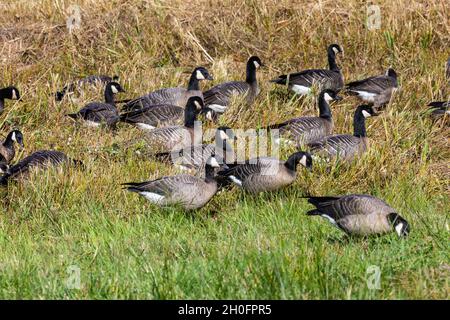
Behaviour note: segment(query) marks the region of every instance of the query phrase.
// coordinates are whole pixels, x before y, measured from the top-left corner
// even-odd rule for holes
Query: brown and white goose
[[[368,147],[368,141],[365,124],[365,119],[377,115],[372,106],[366,105],[361,105],[356,110],[354,114],[354,122],[353,120],[354,131],[353,135],[347,134],[341,134],[329,136],[315,142],[308,144],[310,151],[313,155],[330,159],[336,157],[345,161],[352,161],[356,156],[360,155],[366,151]]]
[[[294,118],[278,124],[271,125],[267,128],[270,130],[279,129],[279,138],[274,142],[278,144],[281,140],[298,146],[314,142],[331,134],[333,130],[333,124],[332,113],[329,104],[330,101],[335,100],[341,100],[342,98],[337,95],[333,90],[322,90],[319,96],[318,101],[319,113],[319,117],[304,117]]]
[[[174,150],[184,149],[193,145],[200,144],[202,139],[201,133],[194,133],[194,126],[198,115],[203,108],[203,102],[201,97],[195,96],[197,97],[190,97],[184,111],[184,125],[163,127],[152,130],[145,133],[144,139],[148,147],[152,153],[170,152]]]
[[[154,91],[128,102],[122,107],[122,111],[130,111],[143,108],[148,106],[165,104],[168,105],[172,105],[181,107],[185,107],[189,98],[196,96],[204,98],[199,86],[199,82],[205,80],[211,80],[213,79],[205,67],[196,67],[191,75],[187,89],[179,87],[171,88],[165,88]]]
[[[113,129],[119,120],[119,114],[117,109],[115,103],[114,95],[120,92],[125,92],[125,90],[121,87],[119,83],[115,82],[110,82],[106,85],[104,94],[105,98],[105,102],[93,102],[89,103],[76,113],[70,114],[66,114],[70,117],[76,120],[79,119],[83,121],[86,125],[96,127],[100,126],[102,123]]]
[[[297,166],[299,163],[310,171],[312,167],[312,158],[310,154],[306,152],[300,151],[293,154],[285,161],[280,160],[272,157],[261,157],[248,160],[242,164],[226,164],[229,168],[218,172],[219,176],[228,178],[232,182],[250,193],[257,193],[276,190],[287,186],[294,182],[296,178]]]
[[[19,91],[16,87],[12,86],[8,86],[10,87],[7,87],[0,89],[0,114],[2,114],[4,109],[6,99],[13,100],[18,100],[20,99],[20,95]]]
[[[276,79],[270,81],[281,85],[288,85],[289,89],[300,95],[305,95],[310,93],[313,86],[318,86],[319,90],[330,89],[338,93],[344,86],[344,81],[342,73],[336,62],[336,55],[343,52],[342,48],[337,44],[332,44],[327,49],[329,69],[310,69],[299,72],[286,75],[281,75]]]
[[[204,179],[189,175],[184,174],[180,175],[162,177],[156,180],[137,183],[125,183],[126,189],[129,191],[138,193],[152,203],[162,206],[179,205],[186,210],[191,210],[198,209],[207,204],[216,193],[218,189],[218,185],[215,176],[215,168],[220,167],[215,157],[211,156],[208,160],[205,166],[205,177]]]
[[[401,237],[407,236],[410,231],[409,223],[403,218],[391,207],[387,203],[380,199],[370,195],[358,194],[352,194],[348,195],[331,197],[307,197],[309,202],[317,208],[307,212],[307,215],[314,216],[321,216],[327,219],[335,226],[350,235],[366,236],[378,234],[383,234],[395,231]]]
[[[21,131],[17,130],[12,130],[14,131],[10,131],[5,140],[0,146],[0,164],[6,166],[8,166],[15,156],[15,143],[16,143],[21,147],[19,148],[24,148],[23,137],[23,135]]]
[[[246,100],[249,105],[252,104],[259,93],[259,88],[256,76],[256,70],[263,65],[259,57],[255,56],[249,57],[246,67],[246,81],[235,81],[225,82],[215,86],[203,93],[206,106],[218,113],[224,113],[234,95],[238,95],[245,96]]]
[[[381,107],[390,102],[392,94],[398,87],[397,74],[393,68],[389,68],[385,74],[377,76],[370,77],[362,80],[351,82],[346,85],[346,90],[349,94],[358,96],[363,102],[374,104],[375,108]]]

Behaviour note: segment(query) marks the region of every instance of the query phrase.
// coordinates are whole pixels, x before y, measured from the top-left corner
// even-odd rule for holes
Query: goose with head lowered
[[[236,136],[231,128],[224,126],[222,126],[216,129],[215,138],[215,144],[204,144],[194,145],[185,149],[177,150],[171,152],[161,153],[154,155],[160,160],[170,162],[177,167],[183,170],[191,170],[204,171],[204,167],[208,158],[214,154],[217,161],[221,164],[227,164],[227,161],[235,162],[234,161],[235,156],[232,145],[234,140],[236,140]]]
[[[217,174],[222,177],[227,178],[232,182],[250,193],[257,193],[276,190],[287,186],[291,184],[295,181],[297,174],[297,165],[300,164],[309,170],[312,170],[312,158],[310,154],[306,152],[300,151],[293,154],[285,161],[272,157],[261,157],[248,160],[242,164],[226,164],[229,168],[218,172]]]
[[[22,149],[24,148],[23,135],[21,131],[17,130],[12,130],[14,131],[9,132],[4,142],[0,146],[0,164],[6,165],[6,166],[10,164],[10,162],[14,159],[16,150],[15,149],[15,143],[17,143],[20,147]]]
[[[119,120],[119,114],[117,109],[115,105],[115,100],[114,95],[120,92],[125,92],[125,90],[121,87],[119,83],[115,82],[109,82],[105,88],[105,102],[93,102],[89,103],[76,113],[68,114],[68,116],[76,120],[79,119],[83,121],[86,125],[96,127],[100,126],[102,124],[106,124],[107,127],[114,128]]]
[[[318,100],[319,116],[317,117],[304,117],[294,118],[281,123],[268,126],[268,130],[279,130],[279,137],[277,143],[282,141],[299,146],[305,144],[321,139],[331,134],[333,130],[333,123],[332,114],[329,103],[334,100],[341,100],[342,98],[337,95],[334,91],[327,89],[320,92]]]
[[[437,120],[446,117],[444,116],[450,117],[450,101],[435,101],[428,104],[429,108],[430,115],[433,120]]]
[[[146,144],[152,153],[170,152],[174,150],[177,150],[201,143],[202,137],[200,132],[195,133],[194,130],[196,120],[198,115],[203,108],[204,107],[203,102],[201,97],[195,96],[188,99],[187,104],[184,110],[184,125],[179,125],[157,128],[153,130],[146,132],[144,138]]]
[[[391,99],[393,93],[398,87],[397,74],[393,68],[389,68],[385,74],[371,77],[362,80],[351,82],[346,85],[346,92],[351,95],[355,95],[363,101],[367,103],[373,104],[377,108],[382,107],[388,103]]]
[[[249,57],[246,67],[246,81],[235,81],[225,82],[217,85],[208,90],[203,93],[206,106],[218,113],[224,113],[231,100],[234,95],[244,96],[248,104],[251,105],[259,93],[259,88],[256,76],[256,70],[263,66],[260,58],[256,56]]]
[[[4,109],[6,99],[13,100],[18,100],[20,99],[20,95],[19,91],[16,87],[12,86],[8,86],[10,87],[7,87],[0,89],[0,114],[2,114]]]
[[[72,159],[68,157],[62,152],[51,150],[41,150],[34,153],[26,157],[20,161],[16,164],[7,169],[6,173],[0,178],[0,185],[6,185],[10,179],[15,179],[22,178],[29,174],[32,169],[44,169],[53,166],[60,166],[66,163],[67,164],[79,167],[83,167],[83,163],[81,161]]]
[[[311,153],[315,156],[323,157],[328,159],[337,158],[346,161],[350,161],[367,150],[369,142],[367,137],[365,123],[365,119],[377,115],[372,106],[366,105],[361,105],[356,110],[354,114],[354,122],[353,120],[354,131],[353,135],[347,134],[342,134],[332,135],[308,144]]]
[[[128,191],[139,193],[143,197],[155,204],[162,206],[179,205],[186,210],[193,210],[198,209],[206,205],[218,190],[218,185],[215,176],[215,168],[221,167],[213,154],[207,161],[205,167],[205,178],[200,178],[193,176],[184,174],[180,175],[162,177],[156,180],[136,183],[132,182],[123,184]]]
[[[73,82],[66,85],[64,87],[61,91],[56,92],[55,97],[56,101],[62,101],[63,97],[67,94],[69,93],[73,93],[76,89],[86,85],[106,84],[113,81],[118,81],[119,77],[115,76],[111,77],[106,75],[91,75],[86,77],[85,77]]]
[[[408,235],[410,231],[409,223],[397,213],[398,212],[381,199],[369,195],[359,194],[352,194],[342,196],[312,197],[308,197],[308,202],[315,206],[316,209],[308,211],[306,215],[315,216],[320,216],[327,219],[334,225],[349,235],[366,236],[384,234],[395,231],[400,237],[404,237]]]
[[[148,106],[159,105],[163,104],[185,107],[189,98],[195,96],[203,97],[203,95],[199,85],[200,81],[213,79],[206,68],[202,67],[196,67],[191,75],[187,89],[179,87],[171,88],[165,88],[154,91],[128,102],[122,107],[122,111],[130,111],[147,107]]]
[[[286,85],[297,94],[301,95],[305,95],[310,93],[313,86],[318,86],[319,90],[330,89],[338,93],[344,86],[344,79],[341,70],[336,63],[336,55],[343,52],[342,48],[337,44],[332,44],[327,49],[329,69],[310,69],[295,73],[285,75],[281,75],[277,78],[270,81],[282,85]]]

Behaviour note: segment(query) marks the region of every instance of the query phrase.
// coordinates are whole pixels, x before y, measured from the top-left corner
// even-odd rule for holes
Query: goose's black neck
[[[12,138],[13,132],[12,130],[7,136],[4,142],[3,141],[3,146],[9,149],[13,149],[14,147],[14,142]]]
[[[256,67],[253,61],[249,61],[247,62],[246,71],[246,82],[250,84],[254,84],[257,82],[256,75]]]
[[[205,167],[205,182],[209,183],[210,182],[215,181],[215,168],[208,164],[206,164]]]
[[[193,104],[191,105],[187,105],[184,114],[184,123],[185,127],[192,128],[194,127],[194,124],[196,120],[197,116],[196,110],[196,106]]]
[[[284,164],[286,168],[290,170],[295,172],[297,170],[297,166],[303,154],[299,152],[295,152],[297,153],[292,154],[285,162]]]
[[[327,101],[325,99],[325,92],[321,92],[319,96],[318,106],[319,108],[319,115],[321,118],[330,119],[332,118],[331,110],[329,105]]]
[[[194,71],[191,75],[188,85],[188,88],[186,88],[190,91],[195,90],[197,91],[200,90],[199,84],[199,80],[197,78],[197,70],[194,70]]]
[[[4,88],[0,89],[0,100],[3,101],[4,101],[5,98],[9,98],[10,96],[10,89],[8,88]]]
[[[354,116],[354,120],[353,124],[354,128],[354,136],[357,137],[366,137],[365,117],[364,116],[361,109],[359,107],[355,112]]]
[[[328,59],[329,69],[333,71],[340,71],[339,67],[337,66],[336,59],[336,55],[334,51],[332,50],[331,49],[328,53]]]
[[[114,94],[112,90],[112,88],[110,84],[108,84],[105,89],[105,93],[104,94],[105,98],[105,102],[112,105],[115,105]]]

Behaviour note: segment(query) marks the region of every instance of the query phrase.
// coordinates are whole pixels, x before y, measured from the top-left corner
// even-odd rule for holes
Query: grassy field
[[[142,1],[134,0],[24,1],[1,2],[0,41],[0,86],[16,85],[22,93],[23,102],[8,102],[5,112],[0,116],[1,132],[4,136],[13,128],[22,129],[26,149],[18,155],[17,160],[39,149],[58,149],[86,163],[86,171],[51,170],[33,175],[29,180],[11,184],[0,190],[0,299],[116,298],[187,299],[196,298],[291,299],[430,299],[449,297],[449,207],[449,126],[442,122],[432,123],[424,111],[429,101],[449,98],[449,87],[444,75],[444,64],[449,55],[450,30],[447,1],[380,1],[381,24],[379,29],[370,30],[365,26],[366,6],[359,1],[241,1]],[[262,90],[257,102],[250,108],[236,103],[220,121],[234,128],[255,128],[295,116],[317,114],[314,98],[299,99],[267,81],[281,73],[326,66],[326,46],[338,42],[346,53],[338,62],[347,81],[381,73],[390,65],[399,73],[401,89],[383,114],[368,121],[371,150],[351,165],[328,168],[317,165],[311,173],[301,169],[295,185],[276,193],[252,196],[235,189],[220,193],[204,208],[194,213],[185,213],[175,208],[159,209],[134,194],[122,190],[119,183],[144,180],[177,173],[174,169],[138,155],[127,142],[141,133],[136,129],[120,124],[118,132],[76,126],[65,114],[78,110],[85,102],[103,99],[102,88],[90,89],[58,104],[52,94],[71,79],[92,74],[118,75],[127,92],[122,98],[133,97],[162,87],[187,85],[190,70],[202,64],[213,74],[215,81],[201,84],[203,89],[228,79],[243,79],[247,57],[257,54],[268,67],[257,74]],[[305,216],[310,207],[302,197],[307,194],[334,195],[357,192],[371,194],[384,199],[411,223],[412,232],[407,239],[398,239],[395,234],[367,239],[348,239],[324,220]],[[358,103],[352,96],[332,106],[337,132],[352,132],[352,113]],[[81,9],[81,28],[70,34],[66,26],[67,8],[76,3]],[[377,266],[381,270],[380,289],[368,289],[372,274],[371,266]]]

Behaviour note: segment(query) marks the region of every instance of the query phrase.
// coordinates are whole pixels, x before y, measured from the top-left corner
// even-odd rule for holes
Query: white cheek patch
[[[365,110],[363,110],[362,113],[365,118],[367,118],[371,117],[371,114]]]
[[[206,114],[206,118],[211,121],[213,121],[213,115],[211,111],[208,111]]]
[[[221,130],[220,132],[220,136],[222,140],[230,139],[229,138],[229,137],[225,132]]]
[[[197,109],[199,110],[203,108],[202,107],[201,105],[198,101],[194,101],[194,105],[195,104]]]
[[[204,80],[205,78],[201,71],[199,70],[196,71],[196,76],[197,80]]]
[[[210,160],[208,164],[212,167],[217,168],[221,167],[220,166],[216,159],[217,158],[212,157],[211,159],[210,157]]]
[[[17,95],[16,90],[13,89],[12,92],[12,100],[16,100],[17,99]]]
[[[324,97],[326,102],[329,102],[334,99],[327,93],[325,93]]]
[[[259,68],[260,66],[260,65],[257,61],[253,61],[255,68]]]
[[[115,88],[117,87],[113,85],[114,86],[111,86],[112,91],[115,95],[116,94],[119,92],[117,88]]]
[[[14,142],[17,142],[16,137],[15,131],[14,133],[13,131],[11,138]]]
[[[401,236],[403,227],[403,223],[400,223],[396,225],[395,228],[396,231],[399,236]]]
[[[307,164],[307,157],[304,155],[303,155],[300,161],[300,164],[304,166],[305,168]]]
[[[339,50],[335,47],[333,47],[333,50],[335,54],[339,53]]]

